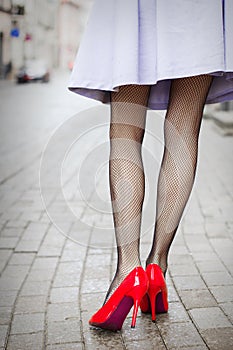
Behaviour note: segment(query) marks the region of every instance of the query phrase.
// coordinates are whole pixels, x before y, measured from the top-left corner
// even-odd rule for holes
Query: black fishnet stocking
[[[106,301],[112,293],[119,285],[132,269],[141,264],[139,254],[139,247],[142,205],[144,199],[145,185],[144,172],[141,154],[141,146],[143,141],[148,98],[149,96],[150,86],[136,85],[128,85],[120,87],[118,92],[111,93],[111,112],[110,135],[110,149],[109,172],[110,186],[113,214],[118,255],[117,270],[106,297]]]
[[[165,274],[167,267],[167,259],[170,246],[173,240],[179,224],[182,214],[191,192],[194,181],[198,154],[198,140],[204,105],[212,80],[211,75],[202,75],[193,77],[183,78],[173,80],[171,85],[169,105],[166,116],[164,125],[165,145],[162,163],[159,176],[157,194],[157,209],[153,245],[146,263],[155,263],[159,264]]]

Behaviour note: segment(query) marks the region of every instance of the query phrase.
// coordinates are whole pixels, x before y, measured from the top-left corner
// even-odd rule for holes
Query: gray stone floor
[[[16,350],[39,349],[55,350],[90,349],[161,349],[225,350],[233,348],[233,189],[233,137],[220,134],[211,120],[203,120],[200,138],[198,170],[193,190],[171,250],[169,261],[169,273],[167,279],[169,294],[169,314],[158,315],[156,323],[152,323],[149,316],[139,313],[135,329],[130,328],[130,312],[121,331],[116,333],[91,329],[88,324],[88,319],[101,305],[116,265],[116,253],[107,179],[108,131],[108,107],[79,97],[66,91],[68,74],[55,74],[52,83],[18,86],[11,82],[0,82],[1,103],[0,107],[1,123],[0,150],[1,154],[0,195],[1,210],[0,215],[0,349]],[[163,114],[149,111],[144,148],[147,192],[143,217],[141,253],[144,262],[151,243],[158,164],[162,148],[162,124]]]

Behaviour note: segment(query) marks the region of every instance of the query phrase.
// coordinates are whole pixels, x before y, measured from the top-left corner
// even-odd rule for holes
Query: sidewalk
[[[80,141],[84,151],[97,145],[85,163],[75,149],[67,157],[67,164],[71,164],[76,159],[82,171],[80,181],[84,195],[91,200],[86,202],[73,197],[74,179],[76,175],[76,165],[64,167],[64,179],[73,179],[64,186],[68,199],[80,220],[71,219],[67,205],[59,192],[54,196],[53,170],[58,159],[57,147],[63,147],[63,135],[58,135],[57,144],[49,149],[51,162],[45,169],[46,182],[44,187],[48,210],[54,221],[65,234],[60,233],[47,216],[41,200],[38,172],[41,152],[50,133],[57,126],[56,115],[62,120],[62,111],[59,115],[59,105],[54,112],[55,101],[60,97],[48,95],[48,104],[53,110],[53,117],[42,114],[43,119],[38,119],[38,115],[25,115],[23,107],[19,107],[13,119],[1,117],[5,136],[1,141],[1,172],[0,201],[1,205],[0,222],[1,227],[0,242],[0,349],[15,350],[73,350],[138,349],[229,350],[233,348],[233,198],[233,137],[220,135],[215,129],[211,120],[204,119],[201,130],[198,169],[194,187],[181,224],[170,253],[168,278],[169,304],[169,314],[158,315],[156,323],[152,323],[149,316],[139,314],[135,329],[130,328],[130,312],[121,332],[115,333],[93,329],[88,326],[88,319],[101,305],[115,268],[116,254],[112,229],[112,219],[107,211],[109,203],[97,212],[90,207],[90,203],[99,206],[100,198],[107,202],[108,196],[106,165],[99,170],[96,186],[97,197],[89,185],[92,174],[88,165],[97,154],[102,156],[100,137],[106,138],[106,129],[96,129],[91,136]],[[142,238],[142,256],[144,261],[150,247],[154,209],[147,205],[143,223],[143,232],[148,231]],[[162,127],[150,111],[148,119],[148,127]],[[49,88],[36,85],[33,89],[39,94],[50,95]],[[147,162],[148,177],[153,176],[151,166]],[[144,147],[149,148],[151,144],[148,136]],[[35,99],[33,109],[41,103]],[[69,133],[76,132],[67,126]],[[106,234],[105,228],[109,229],[110,234]],[[2,93],[8,95],[8,91]]]

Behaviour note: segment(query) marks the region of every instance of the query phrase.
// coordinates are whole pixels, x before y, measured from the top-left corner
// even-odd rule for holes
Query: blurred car
[[[50,73],[47,66],[44,61],[36,60],[29,60],[25,62],[25,63],[19,70],[16,75],[16,79],[17,83],[25,83],[33,81],[49,82],[50,78]]]

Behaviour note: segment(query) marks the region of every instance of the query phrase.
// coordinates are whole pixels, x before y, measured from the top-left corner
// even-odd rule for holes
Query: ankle
[[[162,257],[161,257],[158,255],[157,255],[153,257],[148,257],[146,261],[146,266],[148,266],[150,264],[155,264],[159,265],[163,272],[164,276],[165,276],[167,269],[167,260]]]
[[[118,269],[116,273],[114,278],[118,278],[119,280],[123,281],[125,277],[126,277],[137,267],[142,266],[141,262],[136,264],[130,265],[129,266],[123,265]]]
[[[130,265],[122,265],[121,268],[118,268],[113,277],[108,290],[105,298],[104,303],[104,305],[118,287],[129,274],[130,272],[136,268],[136,267],[141,266],[141,263],[137,264],[139,265],[134,264]]]

